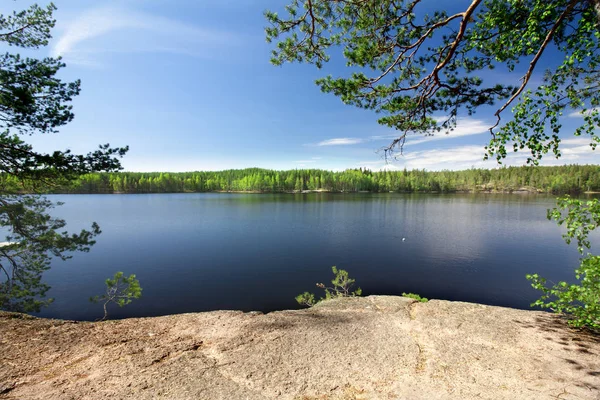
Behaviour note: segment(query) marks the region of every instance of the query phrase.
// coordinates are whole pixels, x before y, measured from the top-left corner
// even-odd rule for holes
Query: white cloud
[[[561,152],[563,156],[574,155],[586,154],[590,154],[595,151],[588,145],[577,146],[569,148],[562,148]]]
[[[378,135],[370,136],[369,139],[372,140],[392,140],[396,138],[401,134],[399,133],[394,133],[392,134]]]
[[[449,139],[459,137],[475,135],[489,132],[490,124],[483,122],[485,121],[467,118],[466,118],[464,119],[458,119],[456,128],[448,134],[441,132],[436,133],[432,136],[422,136],[413,140],[413,136],[408,136],[405,143],[405,146],[422,144],[428,142]]]
[[[377,161],[364,161],[358,162],[358,165],[379,165],[383,163],[383,161],[381,160]]]
[[[318,143],[317,142],[317,146],[327,146],[346,145],[350,145],[357,144],[361,143],[365,141],[364,139],[356,138],[333,138],[335,139],[330,139],[322,141]]]
[[[575,137],[577,138],[561,139],[560,145],[561,143],[561,146],[568,145],[566,146],[577,145],[588,145],[593,141],[589,138],[581,137]]]
[[[403,155],[398,155],[397,160],[386,163],[384,159],[374,160],[356,161],[352,163],[352,167],[364,166],[374,170],[391,170],[399,168],[437,170],[459,170],[468,169],[472,167],[493,169],[503,166],[513,166],[526,165],[527,158],[531,156],[527,148],[516,153],[510,152],[511,144],[507,144],[508,155],[501,165],[496,162],[495,158],[484,161],[485,151],[483,145],[478,144],[450,147],[437,141],[448,139],[489,133],[489,124],[482,120],[465,118],[459,120],[454,131],[447,135],[443,133],[433,136],[408,137],[405,145],[417,145],[429,142],[435,142],[436,148],[419,151],[415,147],[405,151]],[[572,137],[561,140],[560,148],[562,155],[558,160],[551,153],[544,156],[541,165],[561,165],[574,163],[581,164],[600,164],[600,150],[597,154],[589,145],[592,139],[588,137]],[[317,144],[318,146],[341,145],[349,145],[385,139],[389,140],[397,137],[397,133],[384,135],[372,136],[366,139],[354,138],[339,138],[326,140]]]
[[[206,53],[209,46],[220,46],[237,41],[237,37],[225,32],[202,28],[160,16],[156,16],[118,7],[102,7],[89,10],[78,16],[67,24],[58,39],[53,45],[51,51],[52,56],[62,56],[67,62],[83,65],[97,65],[94,56],[105,52],[164,52],[196,56],[201,56]],[[97,39],[111,34],[118,35],[108,43]]]
[[[582,110],[571,112],[572,113],[568,114],[568,117],[577,118],[582,118],[587,115],[589,115],[593,112],[597,112],[596,111],[600,112],[600,108],[596,107],[596,108],[587,109],[585,112]]]
[[[432,135],[426,136],[422,134],[408,134],[405,141],[404,146],[416,145],[428,142],[455,138],[460,137],[480,134],[489,132],[489,129],[491,125],[481,120],[466,118],[462,118],[457,121],[457,126],[454,130],[447,134],[444,132],[436,132]],[[370,136],[368,140],[388,140],[390,141],[397,138],[401,135],[401,132],[387,134]],[[446,118],[439,117],[435,119],[442,123]]]
[[[399,157],[397,161],[386,165],[382,163],[386,168],[390,166],[412,169],[443,170],[464,170],[472,167],[491,169],[501,167],[494,159],[483,161],[484,149],[479,145],[468,145],[446,148],[439,148],[421,151],[409,152]],[[600,164],[600,154],[592,150],[589,145],[582,145],[575,139],[566,139],[561,144],[562,157],[555,159],[552,154],[545,155],[540,164],[545,165],[584,164]],[[530,152],[520,151],[516,153],[509,153],[502,165],[507,166],[516,166],[525,165]]]
[[[479,145],[469,145],[450,148],[440,148],[422,151],[409,152],[398,159],[398,164],[409,169],[443,170],[441,169],[456,170],[467,169],[473,167],[481,167],[494,168],[494,162],[489,162],[484,164],[483,158],[484,154],[484,149]]]
[[[466,136],[474,135],[488,132],[490,125],[481,120],[467,118],[463,119],[458,119],[457,126],[450,134],[438,133],[431,136],[424,136],[420,135],[408,136],[404,146],[415,145],[428,142]],[[392,140],[398,137],[400,133],[392,133],[388,134],[371,136],[367,139],[355,138],[337,138],[325,140],[318,143],[317,146],[350,145],[379,140]]]
[[[313,159],[310,160],[298,160],[293,162],[298,163],[303,163],[301,164],[310,163],[314,163],[317,161]]]

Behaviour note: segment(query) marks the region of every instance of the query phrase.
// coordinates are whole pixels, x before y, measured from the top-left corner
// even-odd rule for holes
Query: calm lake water
[[[57,300],[39,315],[48,317],[93,320],[102,316],[101,305],[89,303],[89,296],[102,293],[105,279],[118,271],[136,274],[143,288],[143,297],[124,308],[112,307],[109,317],[149,316],[221,309],[270,311],[298,307],[293,297],[308,289],[320,294],[315,282],[328,282],[331,278],[331,265],[346,269],[362,288],[365,295],[416,292],[426,297],[525,308],[538,296],[525,278],[525,274],[534,272],[553,280],[570,280],[578,263],[578,254],[574,245],[566,246],[561,237],[562,230],[546,218],[546,209],[554,205],[554,197],[530,195],[469,194],[425,195],[391,194],[307,194],[303,195],[209,194],[79,195],[48,196],[53,200],[66,202],[53,213],[66,219],[71,230],[87,227],[94,221],[99,223],[103,232],[90,252],[77,254],[66,262],[56,261],[44,280],[52,286],[49,295]]]

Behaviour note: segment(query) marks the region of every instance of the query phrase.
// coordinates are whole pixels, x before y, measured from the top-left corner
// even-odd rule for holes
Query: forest
[[[280,171],[255,168],[235,170],[184,172],[179,173],[161,172],[143,173],[139,172],[88,173],[68,182],[42,186],[20,181],[12,175],[0,174],[0,186],[3,191],[13,193],[67,193],[78,194],[212,192],[226,191],[255,192],[296,192],[305,191],[356,192],[362,191],[377,192],[476,192],[480,191],[501,192],[526,191],[558,194],[563,193],[575,194],[600,191],[600,165],[567,165],[547,167],[534,166],[506,167],[495,169],[471,169],[460,171],[444,171],[430,172],[423,170],[382,171],[376,172],[363,168],[335,172],[317,169],[299,169]]]

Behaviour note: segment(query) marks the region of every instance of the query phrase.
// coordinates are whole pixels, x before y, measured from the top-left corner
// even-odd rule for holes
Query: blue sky
[[[99,1],[55,0],[57,24],[49,47],[36,51],[36,56],[62,56],[67,64],[62,76],[66,79],[82,79],[82,93],[74,102],[75,120],[55,135],[32,136],[28,140],[40,150],[71,149],[75,152],[88,152],[98,144],[129,145],[131,150],[122,162],[127,171],[183,171],[257,167],[280,169],[306,168],[341,169],[363,167],[374,169],[389,168],[463,169],[471,166],[493,168],[497,166],[494,161],[483,162],[484,147],[489,139],[488,127],[493,123],[492,110],[462,118],[455,133],[424,138],[416,135],[407,140],[404,156],[387,166],[377,150],[389,143],[394,131],[377,124],[375,114],[344,105],[338,97],[321,93],[313,81],[327,73],[344,75],[343,61],[332,62],[323,72],[309,65],[289,64],[276,68],[269,63],[271,46],[265,42],[263,10],[281,10],[286,1],[264,0],[197,0],[193,1],[141,0]],[[562,159],[556,160],[547,155],[545,164],[600,163],[600,157],[588,147],[589,139],[564,136]],[[21,0],[0,5],[1,12],[27,7],[31,2]],[[580,117],[576,113],[564,120],[565,132],[571,131]],[[518,166],[524,162],[527,153],[518,153],[506,163]],[[509,75],[495,74],[496,79],[512,79]]]

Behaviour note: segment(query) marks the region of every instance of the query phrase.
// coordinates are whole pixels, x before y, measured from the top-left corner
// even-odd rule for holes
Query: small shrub
[[[314,305],[317,301],[314,294],[307,292],[305,292],[295,297],[295,300],[301,305],[309,306],[309,307]]]
[[[356,280],[349,278],[348,271],[340,269],[338,270],[336,266],[332,266],[332,271],[334,275],[334,278],[331,282],[333,286],[329,288],[322,283],[318,283],[315,285],[325,291],[325,296],[316,301],[315,295],[309,292],[305,292],[299,295],[295,298],[298,303],[302,305],[311,306],[315,305],[319,301],[340,297],[349,297],[360,296],[363,291],[359,288],[353,291],[351,290]]]
[[[101,320],[105,320],[108,316],[107,305],[112,302],[122,307],[141,297],[141,293],[142,289],[135,275],[133,274],[127,277],[124,276],[123,272],[117,272],[112,279],[110,278],[105,281],[106,285],[106,293],[101,296],[96,296],[89,299],[94,303],[103,302],[104,315]]]
[[[420,295],[413,293],[402,293],[402,296],[414,299],[420,302],[428,302],[428,299],[420,296]]]
[[[527,279],[531,281],[532,287],[543,292],[542,296],[531,305],[538,306],[543,308],[547,308],[557,313],[565,314],[569,319],[569,324],[574,327],[586,327],[591,329],[600,330],[600,256],[595,256],[589,255],[581,259],[581,264],[579,268],[575,270],[576,278],[581,282],[578,284],[572,284],[562,281],[550,287],[546,287],[546,279],[538,276],[538,274],[527,275]]]

